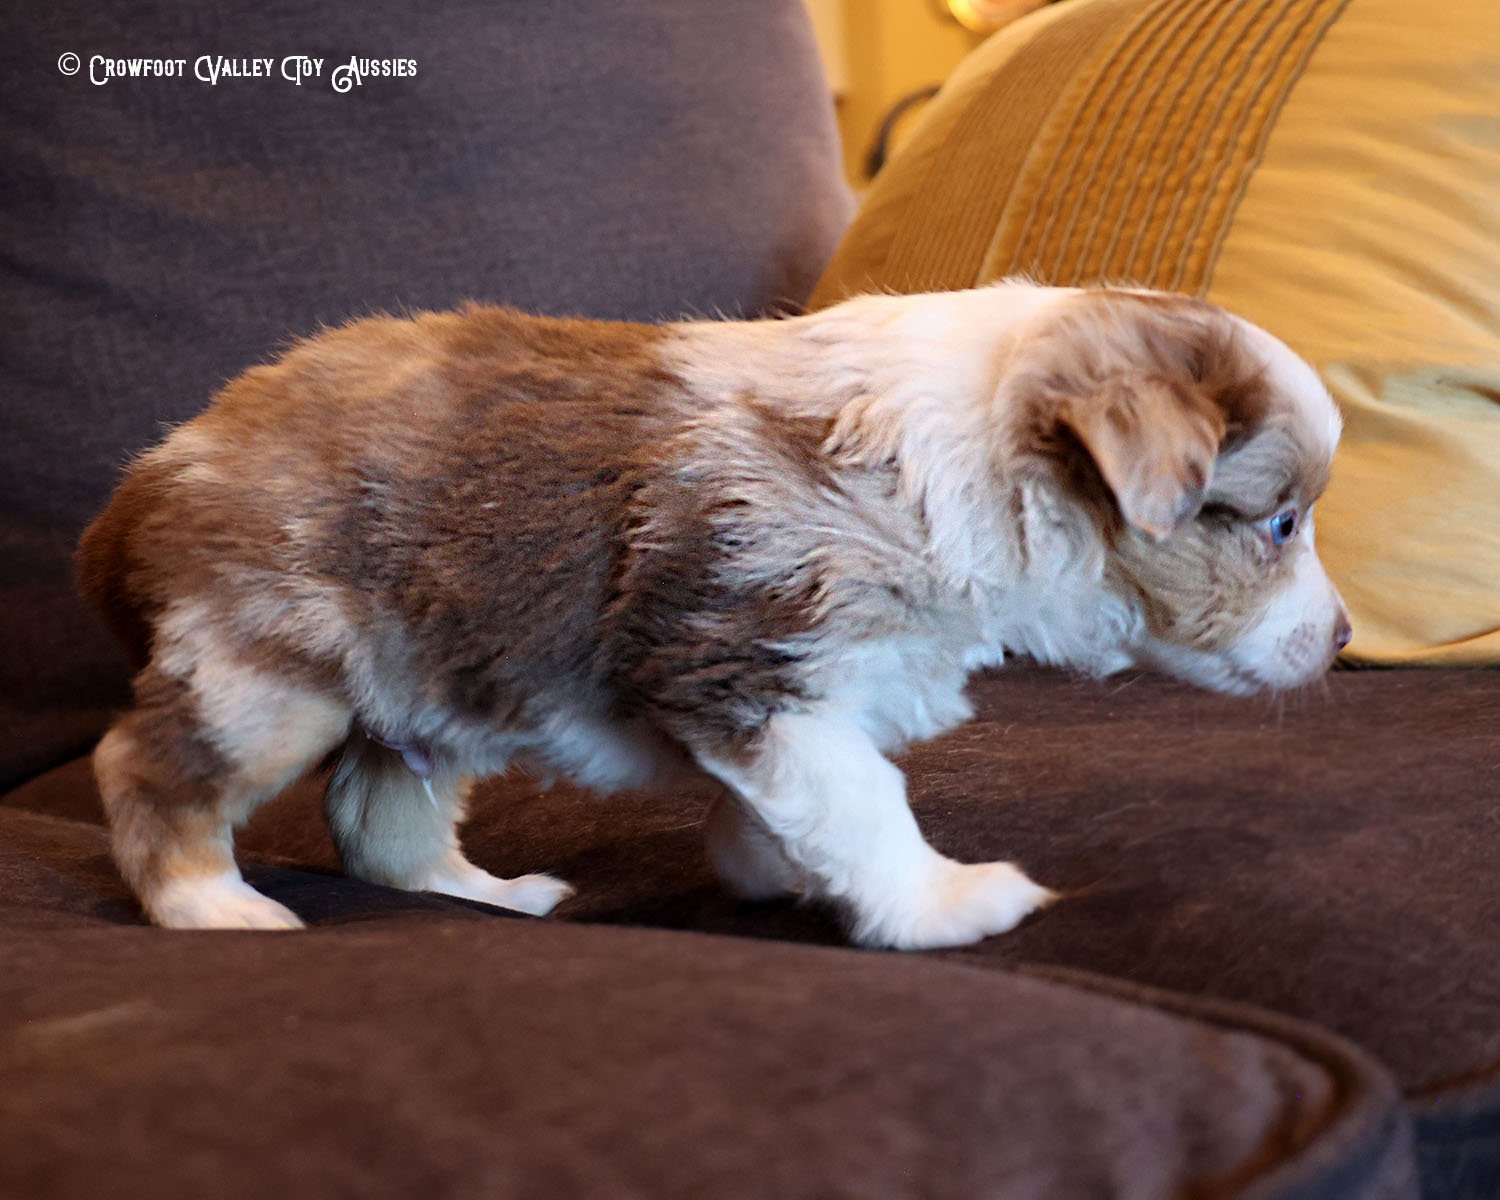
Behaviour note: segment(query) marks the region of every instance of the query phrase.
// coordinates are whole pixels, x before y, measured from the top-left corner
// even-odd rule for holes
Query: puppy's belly
[[[421,741],[422,747],[464,775],[479,778],[499,775],[515,764],[548,781],[559,776],[583,787],[602,792],[644,787],[671,779],[686,768],[687,760],[681,749],[644,722],[611,720],[585,711],[559,709],[534,725],[501,727],[451,719]]]
[[[558,774],[582,786],[604,792],[644,787],[671,779],[688,767],[687,758],[680,748],[644,722],[614,721],[585,714],[563,714],[539,730],[515,756],[516,761],[540,775]]]
[[[910,638],[871,642],[845,649],[816,677],[832,708],[845,710],[884,753],[895,753],[914,742],[927,740],[954,728],[971,718],[974,711],[963,691],[967,678],[962,655],[944,646],[938,639]]]

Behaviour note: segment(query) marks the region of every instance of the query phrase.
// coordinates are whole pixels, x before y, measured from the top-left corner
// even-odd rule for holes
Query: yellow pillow
[[[1289,0],[1252,4],[1164,0],[1066,0],[1000,32],[959,68],[896,160],[881,174],[813,299],[815,307],[873,287],[908,291],[966,287],[1018,272],[1054,283],[1125,281],[1188,292],[1226,306],[1276,333],[1316,365],[1345,413],[1346,433],[1318,519],[1319,547],[1355,618],[1350,657],[1373,662],[1500,663],[1500,26],[1492,0]]]

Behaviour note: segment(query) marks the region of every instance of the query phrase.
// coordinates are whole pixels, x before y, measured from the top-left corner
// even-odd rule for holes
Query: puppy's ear
[[[1113,495],[1125,521],[1159,542],[1200,509],[1226,428],[1222,409],[1190,382],[1142,374],[1126,374],[1112,378],[1092,395],[1069,399],[1062,407],[1062,420],[1089,453]]]

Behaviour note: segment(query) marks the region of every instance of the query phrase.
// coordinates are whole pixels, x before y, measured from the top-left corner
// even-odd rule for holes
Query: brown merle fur
[[[1271,517],[1280,505],[1295,500],[1305,512],[1327,486],[1326,460],[1299,441],[1299,425],[1278,410],[1263,375],[1243,351],[1230,320],[1220,309],[1188,298],[1117,292],[1087,294],[1048,328],[1047,335],[1021,348],[1014,387],[1024,401],[1018,421],[1021,439],[1043,471],[1062,476],[1116,552],[1109,568],[1139,599],[1154,635],[1194,648],[1218,649],[1244,630],[1288,568],[1246,519]],[[1118,500],[1070,413],[1091,403],[1104,404],[1127,445],[1138,435],[1137,423],[1168,418],[1165,407],[1176,406],[1182,421],[1213,431],[1210,456],[1175,464],[1183,501],[1170,539],[1144,538],[1128,527]],[[1139,406],[1141,382],[1157,382],[1165,396],[1161,407]],[[1119,388],[1122,378],[1137,386]]]
[[[81,584],[138,665],[136,707],[115,726],[95,756],[123,870],[151,909],[178,876],[234,874],[228,824],[343,745],[329,812],[373,877],[385,878],[374,839],[355,843],[374,806],[409,812],[415,781],[388,740],[422,740],[442,758],[430,846],[437,866],[410,887],[463,870],[450,825],[462,808],[461,772],[496,769],[511,758],[611,787],[690,756],[754,765],[756,737],[781,714],[815,707],[817,687],[874,689],[890,710],[886,749],[964,718],[957,660],[981,633],[975,598],[998,581],[963,583],[933,559],[932,511],[905,495],[900,455],[841,453],[835,433],[840,407],[857,412],[865,374],[813,369],[842,348],[791,335],[783,348],[809,357],[783,374],[805,392],[783,398],[775,332],[730,330],[762,347],[706,385],[662,346],[693,335],[638,325],[552,320],[474,306],[408,320],[373,318],[315,336],[227,386],[210,409],[141,459],[79,546]],[[1009,434],[991,511],[963,512],[991,534],[1029,476],[1066,510],[1092,520],[1108,552],[1103,570],[1137,599],[1152,632],[1187,646],[1218,647],[1234,637],[1275,588],[1278,563],[1255,540],[1245,506],[1316,496],[1297,425],[1284,421],[1224,315],[1190,301],[1095,292],[1059,303],[1046,324],[1015,345],[997,338],[1010,407],[975,443]],[[879,666],[882,638],[900,647],[904,671],[928,674],[907,688],[841,665],[859,647]],[[226,883],[212,900],[229,908],[255,902]],[[942,363],[917,359],[912,370],[942,378]],[[1003,546],[979,566],[1011,563]],[[963,504],[992,496],[976,481]]]

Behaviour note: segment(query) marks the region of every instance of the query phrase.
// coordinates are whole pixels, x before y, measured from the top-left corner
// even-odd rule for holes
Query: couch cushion
[[[1346,432],[1318,518],[1319,547],[1354,616],[1353,658],[1388,663],[1500,663],[1500,152],[1500,26],[1492,0],[1458,0],[1428,7],[1401,0],[1282,0],[1253,4],[1185,4],[1172,0],[1071,0],[1006,29],[961,67],[874,187],[815,295],[815,305],[873,287],[903,291],[967,287],[1019,271],[1047,283],[1124,281],[1199,294],[1265,326],[1315,363],[1345,414]]]
[[[1109,996],[1101,980],[1057,982],[923,958],[514,919],[432,897],[404,896],[330,876],[260,867],[255,882],[313,918],[305,935],[183,934],[141,928],[109,866],[99,827],[0,808],[0,1021],[8,1051],[0,1062],[0,1192],[31,1197],[202,1195],[758,1196],[763,1195],[1227,1197],[1387,1200],[1415,1196],[1408,1131],[1390,1080],[1351,1046],[1293,1023],[1138,991]]]
[[[1431,1196],[1481,1198],[1500,1193],[1500,865],[1494,806],[1500,785],[1500,671],[1336,671],[1324,692],[1271,703],[1215,698],[1149,675],[1093,684],[1021,667],[977,682],[978,720],[947,737],[916,749],[906,759],[914,808],[933,843],[962,859],[1015,857],[1042,881],[1071,895],[1014,932],[952,956],[978,966],[1072,968],[1202,997],[1250,1004],[1319,1023],[1361,1043],[1392,1068],[1416,1115]],[[475,859],[501,875],[553,869],[581,889],[560,911],[562,918],[842,944],[841,932],[826,911],[789,904],[745,905],[726,897],[706,866],[697,827],[710,792],[597,797],[516,776],[481,787],[464,840]],[[249,849],[332,870],[336,864],[309,784],[264,811],[241,838]],[[8,803],[88,818],[98,811],[85,763],[46,775],[8,798]]]
[[[101,730],[105,708],[124,693],[123,663],[73,592],[70,556],[79,531],[105,501],[127,457],[206,405],[213,389],[297,336],[353,315],[490,300],[553,312],[658,319],[689,313],[755,313],[805,300],[849,213],[828,92],[800,0],[733,0],[705,20],[695,0],[579,0],[566,4],[440,6],[420,11],[392,0],[332,5],[217,4],[208,9],[155,0],[122,8],[78,0],[14,9],[0,45],[0,310],[0,382],[6,433],[0,445],[0,642],[0,787],[82,750]],[[195,58],[218,54],[275,57],[272,78],[88,80],[92,55]],[[414,77],[371,79],[339,95],[328,73],[354,55],[415,60]],[[324,78],[297,86],[279,77],[281,55],[324,57]],[[56,65],[66,51],[83,56],[83,72],[67,77]]]
[[[1148,674],[1095,683],[1018,666],[977,681],[970,691],[980,710],[975,721],[903,758],[914,808],[930,841],[961,860],[1014,857],[1041,881],[1069,895],[1013,933],[954,954],[966,960],[1085,967],[1152,986],[1246,1002],[1330,1026],[1374,1051],[1412,1094],[1430,1094],[1500,1066],[1500,849],[1495,814],[1500,775],[1500,671],[1336,671],[1322,691],[1274,701],[1221,699]],[[602,797],[515,774],[480,785],[464,837],[472,857],[500,875],[553,870],[580,887],[559,913],[576,919],[646,924],[843,944],[842,931],[820,907],[737,904],[718,887],[701,852],[699,822],[712,794],[709,783],[668,796],[631,792]],[[311,781],[261,813],[240,836],[246,849],[332,870],[337,866]],[[98,802],[83,762],[43,777],[5,798],[10,805],[98,820]]]

